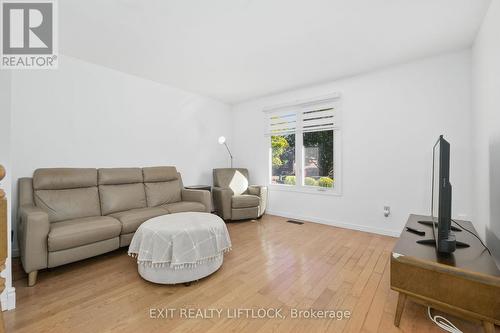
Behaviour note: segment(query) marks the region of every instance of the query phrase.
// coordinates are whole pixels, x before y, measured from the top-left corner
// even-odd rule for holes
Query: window
[[[305,191],[326,191],[339,193],[339,163],[340,133],[338,103],[338,96],[336,96],[275,108],[268,112],[268,135],[270,139],[270,183],[278,188]]]
[[[295,153],[295,134],[286,134],[282,135],[271,136],[272,156],[272,184],[280,184],[295,185],[296,181],[295,164],[296,166]]]
[[[326,131],[308,132],[303,134],[304,166],[303,164],[304,184],[306,186],[318,186],[332,189],[334,181],[334,153],[334,137],[333,130],[324,130]]]

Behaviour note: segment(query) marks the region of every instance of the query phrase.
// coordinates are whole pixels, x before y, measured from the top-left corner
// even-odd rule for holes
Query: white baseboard
[[[279,216],[287,218],[296,219],[318,223],[338,227],[350,229],[372,233],[389,236],[396,237],[400,237],[401,231],[390,230],[386,229],[376,228],[368,226],[354,224],[341,222],[308,216],[303,216],[294,214],[290,214],[285,212],[273,211],[267,210],[266,214]]]
[[[12,258],[16,258],[19,257],[19,249],[17,248],[12,248],[11,252],[11,256]]]
[[[1,308],[2,311],[12,310],[15,309],[16,305],[16,296],[15,289],[14,287],[10,287],[5,289],[0,298]]]

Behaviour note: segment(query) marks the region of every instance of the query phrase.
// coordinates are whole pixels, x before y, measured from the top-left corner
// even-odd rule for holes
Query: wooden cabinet
[[[500,272],[496,266],[493,259],[475,237],[465,231],[455,233],[457,241],[467,242],[470,248],[460,248],[450,255],[446,256],[438,256],[434,247],[415,243],[418,240],[432,237],[432,228],[418,224],[418,220],[430,220],[429,216],[410,215],[406,226],[426,231],[426,236],[422,237],[404,230],[393,250],[391,260],[391,288],[399,292],[399,296],[394,325],[399,326],[405,302],[409,299],[430,307],[468,319],[481,321],[486,332],[494,332],[494,324],[500,324]],[[475,233],[472,223],[464,221],[458,221],[467,229]]]

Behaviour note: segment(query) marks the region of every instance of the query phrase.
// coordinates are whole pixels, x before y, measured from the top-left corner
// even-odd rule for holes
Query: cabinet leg
[[[33,271],[28,274],[28,286],[31,287],[35,285],[36,284],[37,276],[38,271]]]
[[[407,297],[406,294],[400,293],[399,292],[397,307],[394,320],[394,325],[397,327],[399,327],[401,319],[405,304],[406,298]]]
[[[484,331],[486,333],[495,333],[495,328],[493,323],[491,322],[483,321],[483,325]]]

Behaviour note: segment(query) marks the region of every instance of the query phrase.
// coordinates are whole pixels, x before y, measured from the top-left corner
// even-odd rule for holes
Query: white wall
[[[270,192],[269,212],[281,215],[354,228],[385,234],[399,235],[409,213],[429,213],[430,207],[432,146],[441,133],[451,142],[451,180],[453,187],[453,213],[455,217],[472,217],[472,197],[471,90],[471,53],[466,50],[393,67],[333,82],[258,99],[234,106],[234,153],[237,166],[249,168],[253,183],[267,183],[269,139],[264,136],[266,125],[262,111],[265,107],[337,92],[342,93],[342,196],[333,196],[277,191]],[[383,207],[386,203],[392,207],[392,215],[386,219],[383,215]]]
[[[223,103],[191,93],[69,57],[61,56],[58,70],[48,71],[20,71],[13,73],[12,82],[13,115],[12,122],[12,161],[14,193],[18,177],[31,176],[36,168],[47,167],[137,167],[155,165],[175,165],[182,174],[184,184],[212,184],[212,168],[230,166],[226,149],[217,143],[218,136],[225,135],[231,144],[231,120],[229,107]],[[13,213],[16,204],[14,199]]]
[[[475,129],[474,136],[475,167],[474,169],[475,189],[474,193],[475,205],[474,219],[482,237],[486,238],[487,244],[496,255],[498,263],[500,260],[500,42],[500,1],[492,1],[474,45],[473,50],[474,102],[473,108]]]
[[[0,187],[5,191],[8,202],[10,203],[12,198],[11,191],[11,149],[10,145],[11,139],[11,72],[2,70],[0,73],[0,164],[4,166],[6,170],[6,178],[0,182]],[[5,268],[1,274],[5,279],[5,289],[0,297],[1,305],[3,310],[11,309],[15,307],[15,291],[12,285],[11,262],[11,246],[10,242],[11,224],[11,212],[10,205],[8,205],[7,212],[8,257],[5,264]]]

